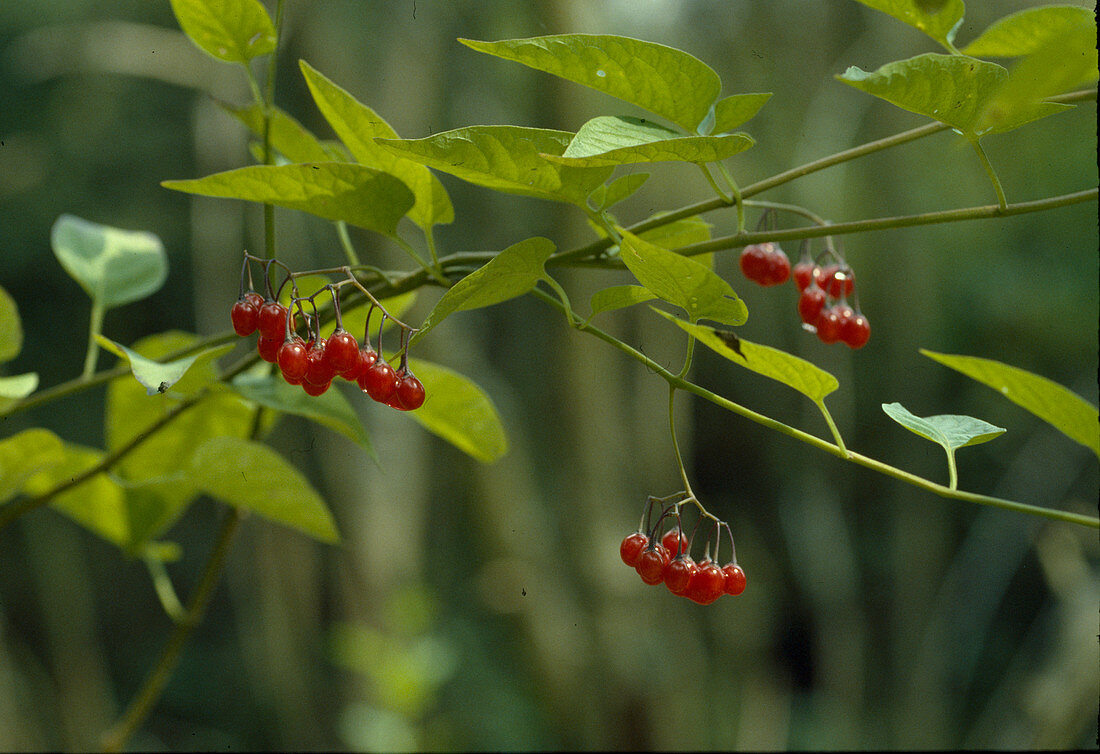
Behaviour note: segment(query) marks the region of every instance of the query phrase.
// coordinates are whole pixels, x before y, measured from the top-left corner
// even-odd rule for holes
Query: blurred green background
[[[480,466],[394,411],[359,403],[380,460],[317,425],[284,418],[271,440],[329,499],[345,541],[331,548],[254,517],[245,522],[220,586],[165,695],[131,746],[142,749],[476,749],[1091,748],[1097,742],[1099,549],[1095,531],[943,500],[829,457],[701,401],[680,397],[680,432],[696,494],[732,526],[750,585],[744,595],[703,608],[643,583],[618,560],[618,541],[634,528],[646,494],[667,495],[680,487],[666,428],[664,383],[530,299],[452,317],[417,352],[471,376],[495,398],[510,436],[511,452],[494,466]],[[171,258],[169,284],[154,298],[108,312],[104,332],[122,344],[171,327],[207,334],[227,330],[242,248],[262,248],[262,213],[245,203],[188,197],[157,185],[247,164],[247,134],[209,99],[248,102],[241,71],[205,58],[180,35],[166,0],[3,0],[0,16],[0,282],[17,300],[26,330],[26,348],[5,373],[40,372],[45,387],[78,375],[85,347],[88,301],[51,255],[48,229],[60,213],[160,234]],[[599,94],[463,48],[455,38],[495,39],[574,31],[621,34],[681,47],[712,65],[729,93],[775,91],[774,99],[745,128],[759,143],[728,163],[743,185],[818,157],[920,124],[922,120],[835,82],[833,74],[934,50],[927,37],[853,2],[620,0],[288,1],[277,102],[324,137],[331,137],[296,69],[300,57],[372,106],[407,138],[476,123],[509,123],[573,130],[593,115],[631,111]],[[918,355],[918,347],[995,358],[1045,375],[1097,403],[1098,264],[1095,203],[1013,218],[843,237],[875,334],[862,351],[824,346],[797,328],[794,286],[763,290],[742,279],[732,251],[716,262],[751,308],[743,336],[799,354],[837,375],[842,385],[829,404],[850,447],[937,480],[947,478],[941,450],[891,423],[878,406],[897,400],[919,415],[964,412],[1009,429],[1002,439],[959,453],[963,488],[1095,515],[1099,465],[1089,452],[988,390]],[[140,685],[171,630],[144,568],[53,511],[41,510],[0,533],[0,749],[92,749]],[[800,203],[836,221],[993,203],[990,184],[961,138],[944,133],[797,180],[759,198]],[[985,142],[1012,202],[1096,186],[1095,104],[1090,104]],[[499,249],[534,234],[568,248],[591,238],[582,216],[563,206],[489,193],[444,176],[459,219],[437,233],[442,252]],[[696,381],[747,406],[826,436],[817,410],[793,392],[699,352]],[[3,437],[35,424],[102,448],[102,389],[4,420]],[[708,196],[707,185],[693,168],[660,164],[645,188],[616,212],[626,223]],[[330,224],[280,210],[279,257],[299,269],[342,259]],[[187,596],[212,546],[221,508],[201,500],[169,534],[185,551],[169,572]],[[607,329],[669,365],[681,358],[679,334],[642,308],[604,316]],[[963,43],[1025,2],[973,0],[957,38]],[[581,308],[591,292],[626,275],[573,270],[559,277]],[[397,268],[408,262],[389,242],[356,234],[363,257]],[[707,215],[717,236],[736,229],[732,211]],[[419,322],[439,293],[427,291],[407,319]]]

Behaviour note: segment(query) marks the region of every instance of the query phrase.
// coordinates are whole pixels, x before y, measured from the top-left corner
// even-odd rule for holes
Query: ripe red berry
[[[724,589],[725,593],[734,596],[740,595],[744,591],[747,579],[745,574],[741,568],[737,564],[729,563],[721,569],[725,577]]]
[[[308,363],[308,352],[304,342],[299,338],[285,341],[278,351],[277,360],[280,369],[285,379],[292,384],[300,383],[306,374]]]
[[[814,279],[815,275],[816,266],[806,253],[801,260],[794,266],[792,273],[797,287],[800,292],[806,289]]]
[[[725,574],[713,561],[707,560],[698,565],[697,570],[690,580],[685,595],[690,599],[700,604],[711,604],[724,593],[725,585]]]
[[[326,382],[322,384],[314,384],[307,381],[309,380],[302,380],[301,385],[305,392],[312,397],[316,397],[322,394],[328,390],[332,382]]]
[[[758,283],[763,283],[768,273],[768,252],[764,244],[750,244],[744,248],[740,256],[740,267],[746,278]]]
[[[235,303],[231,310],[231,319],[235,332],[240,336],[247,336],[255,332],[258,326],[258,322],[259,310],[254,303],[246,298],[242,298]]]
[[[378,358],[378,354],[371,347],[364,347],[360,351],[354,371],[344,376],[349,380],[353,380],[357,382],[361,390],[366,390],[364,379],[366,373]]]
[[[689,555],[690,543],[686,535],[678,526],[666,532],[662,538],[661,543],[669,552],[671,557],[675,558],[679,554]]]
[[[423,405],[425,398],[425,390],[420,380],[407,370],[403,370],[398,376],[399,380],[396,387],[395,396],[400,407],[404,410],[414,410]]]
[[[661,545],[654,546],[652,542],[641,554],[635,567],[645,584],[654,585],[661,583],[664,577],[664,571],[670,561],[668,551]]]
[[[257,344],[257,349],[260,356],[266,361],[272,363],[276,362],[278,353],[284,342],[284,338],[282,334],[277,338],[273,338],[259,337]]]
[[[851,295],[854,289],[854,274],[849,266],[830,265],[821,270],[817,283],[833,298],[839,298]]]
[[[825,305],[826,301],[826,295],[824,291],[815,284],[811,282],[810,286],[803,290],[798,301],[798,311],[803,322],[807,324],[814,324]]]
[[[642,552],[649,543],[648,536],[639,531],[631,534],[624,538],[620,545],[620,555],[624,563],[629,566],[635,567]]]
[[[682,555],[672,559],[665,570],[664,581],[666,586],[672,594],[682,595],[687,591],[691,578],[697,570],[697,566],[689,556]]]
[[[287,309],[276,301],[268,301],[259,309],[258,328],[262,338],[277,339],[282,342],[286,332],[286,323]]]
[[[304,376],[304,381],[316,386],[325,385],[331,382],[335,375],[330,364],[324,359],[324,353],[326,341],[322,338],[309,348],[307,354],[307,369]]]
[[[383,359],[379,358],[360,378],[359,383],[372,399],[381,403],[386,403],[396,391],[399,380],[392,366]]]
[[[264,297],[255,291],[249,291],[243,295],[243,300],[251,303],[256,307],[257,311],[262,307],[265,302]]]
[[[790,275],[791,270],[789,260],[783,251],[773,244],[765,244],[771,248],[767,256],[767,272],[762,284],[768,286],[778,285],[786,282]]]
[[[870,334],[870,326],[866,317],[860,312],[855,312],[852,316],[841,322],[840,338],[845,344],[854,349],[860,348],[868,342]]]
[[[324,357],[335,374],[345,372],[356,366],[358,361],[359,347],[354,335],[344,329],[337,329],[327,340],[324,351]]]
[[[835,307],[830,307],[821,311],[814,323],[818,337],[823,343],[830,344],[837,342],[840,337],[840,319]]]

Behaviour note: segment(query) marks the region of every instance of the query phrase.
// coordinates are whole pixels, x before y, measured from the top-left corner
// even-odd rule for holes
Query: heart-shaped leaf
[[[277,39],[272,21],[264,7],[258,0],[170,0],[173,11],[182,30],[198,47],[212,56],[225,62],[246,63],[254,57],[271,53],[275,50]]]
[[[1069,5],[1052,5],[1025,9],[1002,18],[990,25],[979,36],[961,51],[967,55],[979,57],[1013,57],[1030,54],[1041,47],[1052,38],[1056,38],[1073,29],[1084,28],[1095,33],[1095,14],[1087,8]],[[1065,62],[1070,62],[1068,54]]]
[[[682,161],[692,163],[702,163],[719,161],[750,148],[755,142],[745,134],[731,134],[719,136],[686,136],[649,121],[626,116],[597,116],[584,124],[561,156],[546,155],[544,159],[566,165],[592,167],[667,161]]]
[[[864,5],[887,14],[921,31],[946,47],[950,47],[956,32],[963,19],[965,9],[964,0],[877,0],[857,0]]]
[[[167,259],[162,243],[156,235],[147,232],[126,230],[98,224],[64,213],[55,222],[51,231],[51,243],[56,256],[63,267],[85,290],[91,298],[104,308],[111,308],[142,299],[160,289],[167,277]]]
[[[147,395],[163,394],[173,387],[196,362],[201,359],[205,362],[218,358],[234,348],[234,343],[206,349],[186,357],[167,363],[158,362],[147,358],[101,335],[97,335],[96,340],[102,347],[128,362],[134,376],[141,385],[146,388]]]
[[[1100,458],[1100,417],[1096,408],[1075,393],[1057,383],[1028,371],[989,359],[959,355],[944,354],[921,349],[922,354],[989,387],[1062,432],[1068,437],[1090,449]]]
[[[473,382],[454,371],[433,363],[409,358],[409,367],[423,383],[427,397],[422,407],[407,413],[426,429],[478,460],[487,463],[497,460],[507,452],[507,439],[498,414],[490,398]]]
[[[322,162],[321,163],[249,166],[214,174],[199,179],[162,181],[162,185],[167,188],[200,195],[256,201],[307,212],[331,220],[342,221],[390,236],[394,234],[397,223],[414,204],[414,195],[401,181],[388,173],[352,163]]]
[[[592,88],[648,110],[694,133],[721,91],[721,82],[714,70],[692,55],[664,45],[614,35],[564,34],[491,42],[462,39],[458,40],[472,49],[519,63]]]
[[[772,92],[766,93],[749,93],[728,96],[717,101],[714,106],[714,121],[709,132],[720,134],[727,132],[753,118],[772,96]]]
[[[939,415],[927,417],[919,417],[911,413],[900,404],[900,403],[881,404],[884,412],[898,423],[916,434],[942,446],[947,454],[949,473],[949,488],[957,489],[957,474],[955,460],[955,452],[958,448],[987,442],[1003,434],[1006,430],[973,417],[962,415]]]

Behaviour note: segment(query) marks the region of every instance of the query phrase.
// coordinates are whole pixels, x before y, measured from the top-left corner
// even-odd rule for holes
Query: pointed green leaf
[[[21,492],[27,479],[64,461],[65,455],[64,442],[53,432],[40,428],[29,428],[0,441],[0,505]]]
[[[592,88],[644,108],[694,133],[721,91],[721,82],[714,70],[692,55],[664,45],[614,35],[564,34],[493,42],[458,39],[462,43],[475,50],[516,62]]]
[[[414,337],[414,343],[451,313],[490,306],[526,294],[546,275],[543,265],[556,248],[552,242],[542,237],[533,237],[517,243],[503,250],[488,263],[459,281],[447,291],[425,319],[419,331]]]
[[[139,300],[159,290],[167,278],[167,259],[162,243],[156,235],[145,232],[124,230],[87,221],[71,215],[63,214],[55,221],[51,231],[51,241],[54,253],[63,267],[85,290],[92,299],[109,308]]]
[[[14,299],[0,286],[0,363],[9,361],[17,356],[21,350],[23,339],[23,332],[17,306]]]
[[[434,363],[410,358],[409,367],[423,383],[427,397],[422,407],[407,413],[425,428],[479,461],[490,463],[502,457],[507,451],[507,439],[498,414],[491,400],[475,383],[454,371]]]
[[[275,50],[277,41],[273,24],[265,8],[258,0],[171,0],[171,6],[181,28],[198,47],[217,59],[228,62],[245,63],[255,57],[271,53]]]
[[[652,300],[657,297],[644,287],[635,285],[618,285],[599,290],[591,298],[590,303],[591,313],[589,321],[598,314],[631,306],[635,304]]]
[[[771,97],[772,93],[751,93],[728,96],[719,100],[714,105],[714,122],[710,133],[722,134],[746,122],[755,116]]]
[[[964,0],[937,0],[933,3],[928,0],[857,0],[864,5],[887,14],[921,31],[945,46],[949,47],[962,20],[965,12]]]
[[[1100,458],[1100,417],[1096,408],[1075,393],[1053,381],[1022,369],[989,359],[939,353],[921,349],[922,354],[995,390],[1013,402],[1050,424],[1070,438],[1090,449]]]
[[[897,422],[914,433],[939,444],[950,453],[958,448],[987,442],[1003,434],[1006,430],[975,418],[963,415],[939,415],[927,417],[917,417],[897,402],[882,405],[884,412]]]
[[[358,414],[341,391],[334,388],[319,396],[310,397],[300,387],[289,385],[280,377],[269,375],[254,375],[245,373],[235,377],[232,382],[233,389],[244,398],[277,411],[304,417],[342,434],[373,455],[373,449]]]
[[[750,148],[755,142],[745,134],[731,134],[720,136],[686,136],[644,119],[622,116],[597,116],[584,124],[561,156],[546,155],[544,159],[565,165],[592,167],[667,161],[702,163],[719,161]]]
[[[825,397],[838,389],[839,383],[834,376],[805,360],[777,349],[745,340],[731,333],[704,326],[688,323],[665,312],[659,312],[662,316],[674,322],[685,331],[696,337],[698,341],[725,358],[759,374],[787,385],[821,405]]]
[[[97,335],[96,339],[100,346],[128,362],[135,378],[146,390],[148,396],[165,393],[177,383],[199,358],[209,361],[218,358],[234,348],[234,343],[206,349],[186,357],[167,363],[163,363],[148,359],[133,351],[101,335]]]
[[[542,158],[544,154],[561,155],[574,135],[568,132],[512,126],[472,126],[439,133],[422,139],[376,139],[377,143],[398,155],[453,175],[468,182],[503,192],[581,205],[594,188],[609,178],[613,169],[576,167],[553,164]]]
[[[930,53],[884,65],[875,72],[866,72],[854,66],[838,77],[841,81],[905,109],[945,123],[970,138],[1008,131],[1032,121],[1064,110],[1067,106],[1054,103],[1036,102],[1030,106],[1009,112],[993,126],[983,122],[985,109],[1008,76],[1007,70],[996,64],[960,55],[944,55]]]
[[[624,200],[636,192],[648,180],[650,173],[631,173],[618,177],[609,183],[600,185],[589,195],[588,200],[598,212],[607,209]]]
[[[0,415],[20,400],[28,396],[37,389],[39,382],[39,375],[35,372],[11,376],[0,377]]]
[[[323,542],[336,543],[339,539],[334,520],[323,500],[302,474],[271,448],[260,443],[233,437],[216,437],[208,440],[197,448],[190,460],[190,472],[203,492],[231,506],[247,509],[267,518],[295,529]]]
[[[324,162],[280,166],[262,165],[250,166],[214,174],[200,179],[162,181],[164,187],[189,193],[261,202],[311,213],[330,220],[339,220],[387,235],[393,235],[398,222],[413,205],[414,196],[401,181],[385,172],[352,163]]]
[[[358,163],[392,174],[405,183],[415,196],[415,205],[408,213],[411,220],[425,230],[436,224],[447,224],[454,220],[454,212],[447,191],[436,177],[423,165],[390,152],[374,142],[375,137],[395,139],[399,136],[388,123],[372,109],[356,100],[352,95],[325,77],[302,60],[299,64],[308,86],[319,109]]]
[[[319,140],[298,121],[281,109],[276,107],[272,111],[270,123],[269,142],[272,148],[283,155],[290,163],[326,162],[333,159]],[[240,108],[219,101],[217,104],[240,121],[258,138],[262,139],[264,126],[263,109],[256,104]]]
[[[1095,33],[1095,14],[1086,7],[1068,5],[1051,5],[1026,9],[1003,17],[986,28],[981,35],[961,51],[967,55],[979,57],[1016,57],[1034,52],[1050,39],[1058,37],[1072,29],[1083,28]]]
[[[694,260],[650,243],[624,230],[619,256],[637,279],[656,296],[685,310],[692,322],[705,319],[732,325],[743,325],[748,316],[747,308],[728,283],[706,266]]]

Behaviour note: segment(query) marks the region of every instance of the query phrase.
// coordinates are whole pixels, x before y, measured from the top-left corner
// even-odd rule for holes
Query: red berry
[[[798,311],[803,322],[807,324],[813,324],[816,320],[824,307],[826,302],[826,295],[824,291],[815,284],[811,283],[809,287],[802,291],[798,303]]]
[[[851,295],[854,289],[854,274],[849,266],[831,265],[822,269],[818,281],[819,285],[833,298],[839,298]]]
[[[374,364],[379,355],[371,347],[364,347],[359,352],[356,366],[353,373],[342,375],[350,380],[354,380],[358,383],[360,388],[365,391],[364,377],[367,371]]]
[[[800,292],[805,290],[813,280],[816,267],[812,261],[807,257],[794,266],[792,273],[797,287]]]
[[[866,317],[861,312],[857,312],[853,315],[841,323],[840,339],[851,348],[856,349],[860,348],[868,342],[870,334],[870,326]]]
[[[740,595],[744,591],[747,579],[745,574],[741,568],[737,564],[729,563],[721,569],[725,577],[725,582],[724,589],[725,593],[734,596]]]
[[[266,361],[272,363],[276,362],[278,353],[284,342],[284,338],[282,334],[277,338],[273,338],[259,337],[257,344],[257,349],[260,356]]]
[[[256,307],[257,311],[262,307],[265,302],[264,297],[255,291],[249,291],[243,295],[243,300],[251,303]]]
[[[680,527],[676,527],[666,532],[662,538],[661,543],[669,552],[671,557],[675,558],[679,554],[689,555],[690,542]]]
[[[840,319],[835,307],[830,307],[821,312],[814,323],[819,338],[823,343],[830,344],[837,342],[840,337]]]
[[[306,380],[302,380],[301,385],[306,393],[312,397],[316,397],[322,394],[328,390],[332,382],[327,382],[319,385],[311,383]]]
[[[395,392],[399,380],[392,366],[383,359],[379,358],[360,378],[359,383],[372,399],[381,403],[386,403]]]
[[[725,573],[712,561],[708,560],[699,564],[696,572],[690,579],[685,595],[690,599],[700,604],[710,604],[719,598],[724,593],[725,585]]]
[[[307,369],[304,376],[305,381],[315,386],[326,385],[331,382],[335,375],[330,364],[324,359],[324,353],[326,341],[322,338],[309,348],[307,354]]]
[[[664,582],[666,586],[673,594],[682,595],[687,591],[691,578],[697,570],[697,566],[689,556],[682,555],[671,560],[665,571]]]
[[[651,543],[641,554],[635,567],[641,578],[646,584],[655,585],[662,582],[665,569],[670,561],[668,551],[661,545],[655,546]]]
[[[356,366],[358,361],[359,348],[355,336],[345,330],[339,329],[330,336],[325,344],[324,357],[335,374],[347,371]]]
[[[262,338],[277,339],[282,342],[286,332],[286,325],[287,309],[276,301],[268,301],[259,309],[258,328]]]
[[[648,537],[643,533],[639,531],[629,535],[623,539],[620,545],[620,555],[624,563],[629,566],[633,567],[637,565],[638,560],[649,541]]]
[[[740,268],[747,279],[763,284],[768,272],[768,251],[765,244],[752,244],[745,247],[740,256]]]
[[[258,324],[259,309],[250,301],[246,298],[242,298],[235,303],[231,310],[231,318],[234,329],[239,336],[247,336],[256,331]]]
[[[397,401],[403,410],[414,410],[423,405],[425,398],[425,390],[420,380],[407,370],[403,370],[403,373],[399,375],[399,379],[395,393]]]
[[[299,338],[285,341],[278,351],[277,357],[278,365],[285,379],[292,384],[300,383],[305,376],[308,365],[308,352],[304,342]]]
[[[786,282],[790,275],[791,270],[789,260],[786,255],[779,247],[769,243],[764,245],[771,248],[766,258],[767,264],[767,269],[765,277],[761,284],[768,286],[778,285]]]

